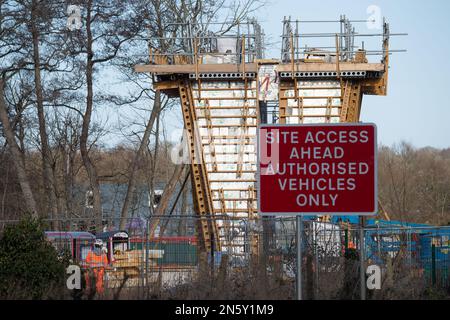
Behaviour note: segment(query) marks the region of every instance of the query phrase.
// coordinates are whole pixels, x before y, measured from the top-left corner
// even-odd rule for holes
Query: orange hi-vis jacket
[[[356,249],[356,246],[354,242],[350,240],[348,243],[348,248],[351,249]]]
[[[87,256],[86,258],[86,262],[89,267],[94,268],[104,268],[108,265],[108,261],[106,256],[107,255],[102,252],[100,255],[95,254],[95,252],[91,251],[90,251]]]

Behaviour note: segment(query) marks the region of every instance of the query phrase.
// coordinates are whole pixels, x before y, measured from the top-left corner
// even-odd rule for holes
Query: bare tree
[[[403,221],[442,224],[447,224],[450,220],[450,157],[446,156],[445,152],[430,148],[417,149],[404,142],[392,147],[381,146],[379,150],[379,193],[381,201],[395,219],[399,219]]]
[[[133,37],[135,37],[139,29],[140,22],[139,17],[133,11],[129,10],[129,6],[126,2],[117,0],[113,1],[103,0],[96,1],[88,0],[85,4],[86,13],[85,20],[85,33],[80,31],[77,44],[83,49],[80,51],[75,50],[74,54],[81,53],[85,55],[86,101],[83,114],[82,129],[80,139],[80,150],[84,165],[88,175],[93,196],[93,212],[96,219],[96,229],[100,230],[102,223],[102,214],[100,188],[99,178],[96,167],[89,154],[88,143],[93,112],[95,103],[100,103],[102,99],[97,99],[94,95],[94,77],[95,73],[102,64],[110,63],[118,57],[119,53]]]
[[[51,164],[51,153],[49,145],[46,124],[46,120],[44,108],[44,97],[41,76],[40,31],[39,25],[44,19],[44,22],[48,22],[53,18],[51,16],[53,12],[50,2],[45,3],[41,1],[32,0],[30,6],[31,18],[29,22],[32,39],[32,53],[34,68],[34,74],[36,101],[37,112],[39,124],[39,131],[41,147],[43,172],[43,184],[47,198],[46,209],[50,212],[52,218],[57,218],[58,214],[57,200]],[[52,219],[53,226],[56,226],[55,221]]]
[[[127,219],[128,215],[129,206],[131,197],[135,189],[136,179],[136,175],[138,168],[139,162],[149,142],[150,138],[151,131],[153,127],[155,121],[161,109],[161,101],[160,92],[156,91],[152,112],[148,122],[145,128],[145,131],[138,150],[135,156],[131,165],[130,173],[127,190],[124,202],[122,208],[121,213],[121,217],[120,228],[125,229]]]
[[[3,131],[11,153],[16,160],[14,164],[27,208],[33,216],[38,216],[38,212],[36,202],[26,172],[25,164],[22,160],[22,155],[14,133],[14,126],[10,121],[7,104],[5,100],[5,92],[6,82],[19,73],[26,65],[26,61],[23,56],[27,47],[25,39],[21,36],[25,30],[24,21],[20,8],[15,1],[2,1],[0,4],[0,56],[2,63],[0,67],[0,122],[2,123]]]
[[[0,120],[3,127],[3,131],[8,143],[12,154],[15,159],[21,159],[21,153],[18,145],[15,138],[14,133],[9,122],[9,117],[8,117],[6,104],[3,96],[4,80],[0,78]],[[15,161],[15,167],[17,172],[20,185],[23,193],[24,199],[28,209],[32,216],[38,217],[38,213],[36,203],[33,194],[26,172],[24,164],[22,161]]]

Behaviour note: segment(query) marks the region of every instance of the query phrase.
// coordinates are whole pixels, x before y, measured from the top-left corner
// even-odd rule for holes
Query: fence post
[[[313,231],[315,236],[314,243],[315,263],[315,299],[318,299],[319,297],[319,286],[320,278],[319,271],[320,273],[319,260],[318,244],[317,246],[318,241],[319,240],[317,240],[319,236],[316,227],[315,223],[314,226],[314,231]]]
[[[409,267],[412,268],[412,244],[411,229],[407,229],[407,248],[409,264]]]
[[[301,215],[296,216],[297,234],[297,248],[296,269],[296,278],[297,289],[296,287],[297,295],[297,300],[302,300],[302,242],[303,224],[303,220]]]
[[[145,281],[146,291],[148,295],[148,288],[149,288],[148,284],[148,280],[149,262],[149,237],[150,217],[148,217],[146,222],[145,239]]]
[[[432,253],[431,251],[432,259],[432,284],[433,286],[436,285],[436,249],[435,244],[432,244]]]
[[[348,229],[346,226],[346,229],[344,231],[344,239],[345,243],[344,254],[346,255],[348,252],[349,237],[348,236]]]

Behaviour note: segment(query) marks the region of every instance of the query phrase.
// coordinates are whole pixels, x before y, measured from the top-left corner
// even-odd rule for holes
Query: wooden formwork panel
[[[359,120],[360,106],[361,108],[362,93],[360,80],[349,80],[344,83],[337,81],[327,81],[313,79],[306,81],[291,81],[285,80],[280,86],[280,123],[294,124],[303,123],[326,123],[355,122]]]
[[[211,190],[211,198],[215,213],[223,217],[250,219],[257,212],[256,201],[255,187],[256,177],[256,148],[255,144],[258,112],[257,107],[257,89],[256,81],[240,80],[227,81],[223,80],[207,80],[203,79],[199,81],[192,81],[193,100],[199,133],[202,143],[202,150],[207,171],[206,172]],[[233,240],[227,235],[230,231],[224,218],[217,220],[223,250],[243,253],[245,249],[245,231],[234,226],[232,231],[234,235]],[[229,191],[231,189],[240,191]]]

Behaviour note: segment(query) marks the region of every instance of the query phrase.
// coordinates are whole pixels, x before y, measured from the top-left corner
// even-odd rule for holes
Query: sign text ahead
[[[376,126],[372,124],[319,124],[317,125],[264,125],[259,128],[258,152],[259,186],[258,196],[260,213],[269,215],[286,214],[290,215],[295,214],[346,214],[369,215],[377,212],[376,165]]]

